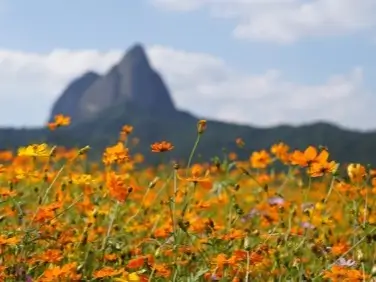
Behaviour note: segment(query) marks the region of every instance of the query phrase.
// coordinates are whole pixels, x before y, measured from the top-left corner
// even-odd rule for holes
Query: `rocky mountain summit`
[[[93,72],[89,72],[85,74],[71,83],[62,94],[53,106],[51,113],[50,120],[57,114],[61,113],[71,117],[73,123],[78,123],[95,117],[99,114],[115,106],[131,104],[136,106],[156,115],[160,114],[172,116],[177,113],[172,99],[170,93],[159,74],[152,68],[142,45],[136,44],[128,50],[120,62],[111,68],[107,73],[102,76]]]

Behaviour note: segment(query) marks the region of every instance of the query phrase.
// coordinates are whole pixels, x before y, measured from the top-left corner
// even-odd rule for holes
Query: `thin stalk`
[[[201,134],[198,134],[196,140],[192,149],[188,160],[187,169],[187,174],[190,167],[193,157],[199,143],[201,136]]]
[[[366,192],[365,199],[364,215],[363,224],[364,228],[366,225],[367,220],[368,204],[368,188],[366,187],[364,188]]]
[[[284,181],[278,189],[277,192],[279,194],[281,194],[287,183],[290,179],[291,177],[292,167],[290,166],[286,177]]]
[[[83,198],[84,194],[82,192],[74,202],[73,202],[66,208],[62,211],[56,214],[53,218],[48,221],[41,224],[40,227],[40,228],[48,224],[54,220],[59,217],[63,214],[69,210],[74,206]]]
[[[332,192],[334,185],[335,180],[335,176],[333,176],[331,181],[329,190],[324,200],[324,204],[327,202]]]
[[[373,234],[376,230],[376,227],[375,227],[369,231],[367,235],[364,236],[357,242],[348,250],[341,255],[337,260],[339,260],[345,258],[347,254],[348,254],[353,251],[356,247],[366,239],[369,234]],[[336,263],[333,263],[329,265],[324,269],[326,270],[331,268]]]
[[[249,251],[247,251],[247,257],[246,264],[247,262],[246,269],[245,278],[245,282],[248,282],[249,280],[249,272],[250,258]]]
[[[304,198],[304,202],[307,202],[309,194],[310,190],[311,192],[312,184],[312,178],[313,177],[309,176],[309,182],[308,187],[305,193]]]
[[[116,218],[118,209],[120,203],[121,202],[117,201],[114,208],[114,211],[111,218],[107,231],[105,238],[103,240],[101,250],[103,253],[104,256],[106,246],[108,241],[108,239],[110,235],[114,222]]]
[[[173,185],[173,189],[172,206],[172,217],[173,231],[175,235],[176,229],[176,220],[175,216],[176,212],[176,205],[177,187],[177,171],[178,170],[174,169],[173,176],[174,183]]]
[[[128,220],[125,224],[124,228],[127,227],[130,222],[135,218],[136,218],[142,209],[144,207],[142,207],[144,203],[145,199],[148,194],[150,190],[150,187],[148,187],[143,197],[141,202],[140,207],[134,215],[128,219]]]
[[[63,171],[65,167],[65,165],[63,165],[59,170],[49,186],[46,190],[43,196],[41,201],[41,205],[39,205],[38,206],[27,229],[31,226],[35,219],[39,211],[41,206],[44,202],[48,196],[49,192],[52,188],[55,183],[60,175]]]
[[[154,276],[155,272],[156,269],[154,267],[148,279],[148,282],[151,282]]]

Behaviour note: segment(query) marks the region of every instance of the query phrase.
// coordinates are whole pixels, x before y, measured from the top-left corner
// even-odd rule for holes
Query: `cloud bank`
[[[376,31],[376,1],[372,0],[256,0],[148,0],[156,7],[172,12],[189,12],[200,9],[207,9],[211,17],[234,20],[236,24],[233,30],[233,34],[236,38],[263,41],[275,42],[283,44],[288,44],[304,38],[341,35],[351,34],[355,32]]]

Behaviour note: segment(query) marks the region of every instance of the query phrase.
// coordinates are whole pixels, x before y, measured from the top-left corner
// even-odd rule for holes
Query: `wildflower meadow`
[[[332,160],[328,148],[310,146],[300,151],[280,142],[264,150],[247,152],[249,159],[239,159],[235,153],[230,152],[223,156],[201,163],[193,162],[197,147],[209,129],[204,119],[196,123],[197,138],[190,151],[181,159],[188,159],[186,163],[166,161],[157,167],[140,168],[145,158],[131,151],[134,145],[131,125],[124,125],[119,134],[119,142],[105,149],[101,162],[91,163],[86,157],[91,147],[68,149],[47,144],[34,144],[18,149],[17,153],[0,151],[0,281],[189,281],[375,281],[376,266],[376,170],[364,164],[340,164]],[[164,159],[175,146],[167,139],[150,145],[150,151]],[[70,118],[59,115],[47,126],[53,131],[70,124]],[[233,142],[244,150],[247,141],[239,138]]]

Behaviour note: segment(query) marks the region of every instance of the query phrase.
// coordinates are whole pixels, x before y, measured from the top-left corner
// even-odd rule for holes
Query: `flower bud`
[[[207,121],[205,120],[199,120],[197,124],[197,128],[198,134],[202,134],[206,129],[207,125]]]

